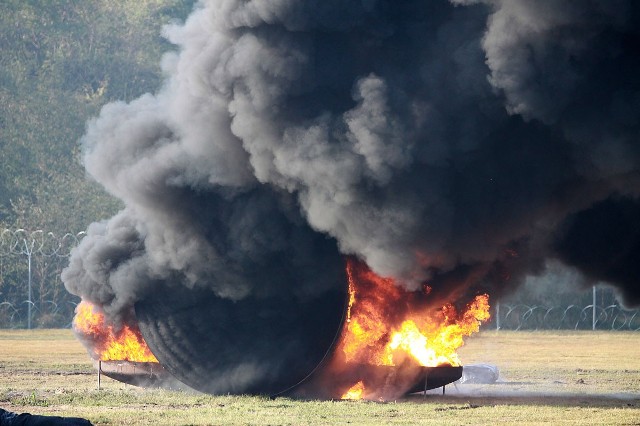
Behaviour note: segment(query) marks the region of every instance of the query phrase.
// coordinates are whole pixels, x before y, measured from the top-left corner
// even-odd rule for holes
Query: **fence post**
[[[27,322],[29,331],[31,329],[32,309],[32,256],[34,244],[34,240],[31,240],[31,246],[30,248],[26,238],[23,239],[25,247],[25,254],[27,255],[28,263],[28,299],[27,303],[28,311],[28,315]]]
[[[595,331],[596,327],[596,300],[597,302],[596,293],[596,287],[594,284],[593,289],[593,298],[592,317],[592,330]]]
[[[32,310],[32,259],[31,250],[28,253],[28,329],[31,330]]]
[[[498,301],[496,304],[496,330],[500,330],[500,304]]]

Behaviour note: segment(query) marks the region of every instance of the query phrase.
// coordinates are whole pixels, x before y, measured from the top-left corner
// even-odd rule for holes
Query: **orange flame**
[[[74,330],[83,336],[83,342],[89,345],[88,349],[92,358],[103,361],[110,361],[114,360],[140,362],[158,362],[156,358],[151,352],[136,325],[125,325],[117,332],[112,325],[106,324],[104,315],[96,309],[94,305],[83,300],[77,307],[73,323]]]
[[[395,284],[393,280],[377,276],[364,265],[349,260],[347,264],[350,298],[347,323],[343,330],[339,346],[347,362],[376,365],[398,365],[409,358],[421,366],[462,365],[455,350],[464,344],[463,337],[468,336],[478,331],[481,323],[490,319],[488,298],[486,294],[479,295],[466,305],[466,309],[460,314],[450,302],[437,309],[432,309],[426,301],[432,289],[426,285],[422,293],[410,292]]]
[[[342,401],[343,400],[357,400],[361,399],[365,389],[365,385],[364,385],[363,381],[359,381],[341,396]]]

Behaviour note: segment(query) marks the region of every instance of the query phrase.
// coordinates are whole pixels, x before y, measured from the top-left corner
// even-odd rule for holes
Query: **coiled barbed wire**
[[[627,310],[616,304],[595,307],[595,318],[593,314],[593,304],[582,306],[574,304],[566,306],[555,306],[529,305],[520,303],[511,305],[502,304],[492,323],[498,323],[501,330],[575,330],[595,328],[601,330],[625,330],[640,331],[640,310]],[[72,249],[77,246],[86,234],[85,232],[57,234],[40,230],[30,231],[23,229],[12,230],[0,227],[0,261],[6,262],[11,258],[39,257],[59,260],[56,266],[58,273],[65,265]],[[72,314],[77,302],[67,299],[68,294],[64,293],[59,300],[51,300],[37,301],[19,298],[7,301],[2,295],[2,275],[0,275],[0,328],[18,328],[24,326],[28,314],[26,308],[27,304],[32,315],[47,315],[60,318],[57,325],[65,327],[71,326]]]
[[[499,318],[494,318],[494,323],[499,324],[499,329],[510,330],[583,330],[589,329],[626,331],[640,331],[640,310],[628,310],[616,304],[612,304],[605,306],[595,306],[595,318],[593,314],[594,304],[582,306],[572,304],[567,306],[548,306],[520,304],[510,305],[501,304],[497,314]]]
[[[61,235],[57,235],[52,232],[46,232],[42,230],[28,231],[24,229],[11,230],[3,228],[0,233],[0,256],[5,257],[12,255],[24,255],[35,254],[48,257],[68,257],[72,248],[78,245],[80,241],[86,234],[84,231],[76,233],[65,233]]]

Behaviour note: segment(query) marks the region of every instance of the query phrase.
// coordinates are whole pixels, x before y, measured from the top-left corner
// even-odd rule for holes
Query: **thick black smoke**
[[[162,58],[166,81],[159,93],[104,107],[99,117],[89,123],[83,142],[86,170],[127,206],[109,222],[92,225],[63,275],[68,290],[100,304],[113,319],[159,287],[208,289],[221,299],[240,301],[257,294],[276,295],[292,292],[302,301],[344,285],[342,254],[357,255],[379,274],[393,277],[411,289],[428,279],[439,293],[454,296],[478,285],[499,292],[516,284],[526,274],[541,272],[546,259],[557,258],[583,271],[585,277],[618,286],[628,303],[640,303],[637,271],[640,210],[640,4],[631,0],[488,0],[484,1],[300,0],[201,0],[185,24],[169,26],[164,33],[178,50]]]

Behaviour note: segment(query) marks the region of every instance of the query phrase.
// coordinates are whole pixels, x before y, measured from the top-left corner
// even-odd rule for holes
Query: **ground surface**
[[[395,402],[337,401],[298,401],[289,399],[236,396],[211,396],[164,390],[144,390],[103,377],[100,391],[96,372],[84,349],[75,339],[70,330],[38,330],[30,331],[0,330],[0,407],[10,411],[49,415],[78,416],[87,418],[97,425],[136,424],[140,425],[175,424],[297,424],[443,424],[447,425],[508,423],[515,424],[591,424],[640,425],[640,332],[484,332],[468,340],[460,352],[464,364],[487,363],[500,368],[500,380],[493,384],[459,384],[447,387],[447,394],[443,396],[440,390],[431,391],[428,395],[415,395]]]

